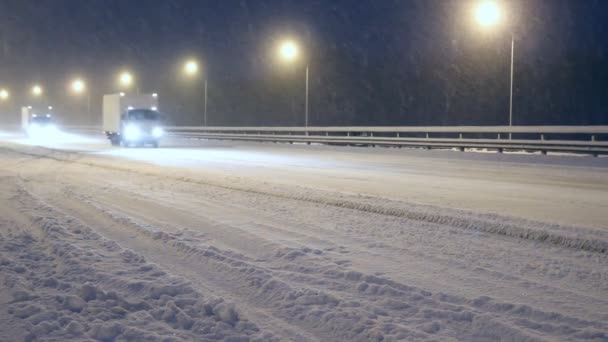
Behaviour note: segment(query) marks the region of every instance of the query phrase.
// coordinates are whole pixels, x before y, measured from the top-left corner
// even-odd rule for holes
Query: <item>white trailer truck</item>
[[[158,147],[160,139],[164,134],[161,122],[162,117],[158,110],[158,102],[156,94],[128,94],[121,93],[115,94],[103,95],[103,130],[113,146],[142,146],[146,144],[151,144],[155,147]]]

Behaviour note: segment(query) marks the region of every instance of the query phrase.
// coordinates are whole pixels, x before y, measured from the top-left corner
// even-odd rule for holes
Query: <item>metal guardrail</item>
[[[608,154],[608,126],[474,126],[380,127],[341,126],[335,127],[201,127],[180,126],[166,127],[167,133],[171,136],[196,139],[297,143],[310,143],[342,145],[411,147],[426,148],[491,149],[499,152],[521,150],[546,152],[569,152],[588,153],[593,155]],[[71,126],[70,129],[91,132],[96,131],[101,132],[101,128],[96,126]]]
[[[358,126],[338,126],[316,127],[273,127],[269,126],[253,127],[224,127],[216,126],[204,127],[178,126],[168,127],[169,130],[183,132],[198,132],[202,131],[215,132],[237,131],[244,132],[257,132],[261,131],[268,132],[298,132],[302,133],[309,132],[363,132],[386,133],[454,133],[553,133],[567,134],[570,133],[593,134],[608,134],[608,126],[604,125],[595,125],[593,126],[372,126],[368,127]]]
[[[608,154],[608,126],[468,126],[394,127],[358,127],[353,127],[184,127],[168,127],[166,131],[175,136],[203,139],[280,142],[289,143],[313,143],[347,145],[389,146],[430,148],[458,148],[462,150],[469,148],[494,149],[500,152],[507,150],[523,150],[547,152],[575,152],[597,154]]]

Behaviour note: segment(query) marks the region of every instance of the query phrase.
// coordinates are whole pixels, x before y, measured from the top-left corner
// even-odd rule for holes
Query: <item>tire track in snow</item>
[[[587,326],[593,326],[595,323],[573,320],[567,317],[535,310],[529,307],[519,307],[513,312],[509,311],[513,309],[512,304],[504,303],[498,303],[498,308],[491,309],[486,311],[498,310],[499,321],[489,320],[483,315],[477,315],[473,317],[478,320],[475,323],[477,331],[483,332],[485,329],[492,328],[500,329],[504,336],[514,331],[507,329],[520,324],[527,333],[523,334],[527,337],[530,331],[537,331],[541,334],[549,334],[551,329],[558,329],[550,324],[551,320],[563,320],[564,325],[571,325],[582,330],[577,332],[572,332],[578,338],[582,338],[594,335],[589,335],[589,331],[584,328],[585,324],[591,324]],[[455,297],[436,293],[431,296],[441,296],[441,303],[446,302],[457,306],[456,307],[448,306],[442,309],[432,308],[423,314],[427,321],[436,318],[441,318],[449,321],[445,325],[439,324],[440,328],[448,329],[452,328],[454,336],[463,336],[463,329],[458,329],[457,324],[449,325],[450,320],[458,318],[467,318],[464,322],[468,322],[467,314],[463,316],[453,315],[452,311],[460,312],[466,309],[479,306],[485,309],[483,311],[488,307],[493,308],[495,304],[490,298],[476,298],[476,305],[461,297]],[[371,285],[366,281],[367,285],[371,292],[371,296],[378,296],[378,287],[386,289],[387,292],[380,293],[380,296],[389,295],[392,287],[399,289],[399,283],[384,283],[389,280],[378,277],[379,281],[374,278],[369,278]],[[521,321],[515,322],[513,317],[511,321],[504,312],[510,312],[516,317],[526,317]],[[305,253],[293,259],[300,261],[315,257]],[[190,241],[179,241],[186,244],[182,248],[193,248]],[[424,328],[430,331],[434,330],[437,326],[429,326]],[[469,328],[468,323],[463,323],[462,326]],[[219,250],[220,257],[226,252]],[[344,284],[340,275],[337,278]],[[373,313],[381,317],[380,313]],[[405,297],[403,294],[397,297]],[[511,335],[512,338],[518,335]],[[535,319],[528,319],[530,317]]]
[[[14,297],[8,308],[10,314],[24,321],[27,331],[26,340],[50,341],[94,338],[102,342],[116,339],[158,341],[167,337],[176,342],[189,340],[210,341],[240,337],[259,341],[273,339],[271,335],[260,335],[256,327],[238,315],[232,305],[220,299],[206,298],[192,289],[185,280],[169,276],[154,265],[148,263],[138,254],[120,247],[113,241],[105,239],[78,220],[65,214],[30,192],[16,176],[10,182],[2,181],[0,185],[4,194],[10,194],[9,199],[0,195],[0,204],[14,216],[18,217],[22,223],[15,226],[0,246],[0,269],[9,277],[5,284]]]
[[[476,320],[474,324],[484,331],[490,326],[502,329],[503,334],[507,329],[512,336],[530,336],[511,325],[504,325],[509,319],[494,320],[482,312],[488,310],[493,315],[505,315],[505,311],[513,310],[521,321],[519,325],[542,326],[546,329],[555,328],[550,322],[538,323],[543,320],[560,319],[565,323],[582,327],[592,323],[545,313],[526,306],[496,303],[488,298],[478,298],[472,301],[468,301],[463,298],[440,294],[433,295],[425,291],[417,293],[417,289],[397,283],[378,277],[352,272],[339,272],[335,270],[328,270],[325,275],[328,279],[344,281],[348,280],[352,283],[348,285],[353,294],[346,296],[335,297],[338,303],[347,302],[352,305],[353,298],[370,297],[366,309],[369,314],[381,317],[387,315],[393,318],[398,317],[412,307],[411,303],[421,299],[430,307],[422,309],[415,307],[417,314],[422,312],[420,319],[433,320],[439,317],[448,321],[427,326],[418,327],[423,330],[432,331],[438,327],[448,330],[454,328],[453,334],[463,334],[463,330],[468,330],[473,328],[455,328],[450,326],[452,320],[462,320],[469,323],[458,323],[464,325],[471,324]],[[225,256],[223,251],[208,247],[204,248],[193,246],[177,237],[165,236],[159,238],[157,229],[150,230],[149,224],[143,227],[136,222],[132,222],[130,226],[135,226],[151,239],[156,239],[177,249],[186,254],[201,256],[206,259],[210,258],[226,262],[231,266],[257,269],[253,265],[237,260],[231,260]],[[336,296],[331,290],[327,295],[320,291],[304,300],[315,305],[322,306],[326,296]],[[270,282],[274,283],[281,277],[271,271],[262,269],[264,273],[270,273],[273,280],[268,280],[260,286]],[[306,253],[301,253],[287,257],[300,260],[306,257]],[[118,215],[121,225],[125,225],[129,215]],[[422,294],[420,298],[410,298],[412,290],[416,296]],[[247,283],[247,278],[238,280],[242,283]],[[383,302],[379,305],[373,305],[378,301]],[[103,205],[97,204],[99,208],[103,209]],[[407,302],[400,301],[407,297]],[[387,324],[400,325],[392,322]],[[393,307],[387,311],[386,307]],[[393,297],[399,298],[394,301]],[[482,311],[480,315],[477,310]]]
[[[486,267],[475,267],[475,272],[469,272],[469,275],[476,279],[482,276],[486,279],[495,279],[494,283],[489,282],[484,285],[491,287],[498,286],[510,292],[509,288],[512,286],[520,290],[526,289],[522,291],[528,292],[532,297],[528,299],[534,302],[535,294],[542,297],[545,293],[549,293],[556,298],[569,298],[569,301],[572,302],[571,294],[577,294],[578,300],[582,300],[588,304],[590,300],[594,302],[596,306],[602,302],[599,297],[588,296],[586,292],[577,291],[571,292],[576,288],[569,287],[569,289],[560,289],[557,283],[555,283],[550,279],[543,279],[532,280],[524,278],[523,279],[513,273],[505,273],[501,270],[496,271],[496,268],[492,267],[486,271]],[[444,251],[440,250],[436,251],[440,254],[435,255],[432,250],[427,253],[424,251],[421,253],[425,254],[424,259],[435,260],[443,264],[442,268],[447,266],[445,265],[451,265],[448,267],[460,268],[467,265],[463,264],[459,265],[459,261],[456,259],[452,260],[441,257]],[[134,180],[142,181],[141,182],[143,186],[139,189],[146,189],[146,183],[155,183],[150,181],[147,179],[142,179],[134,174],[134,176],[126,182],[121,182],[118,189],[112,190],[108,190],[111,192],[120,189],[120,191],[128,190]],[[194,199],[187,200],[187,198],[181,198],[184,194],[180,193],[180,202],[171,205],[169,207],[188,208],[189,203]],[[133,200],[124,202],[130,205],[136,203],[138,197],[145,196],[145,191],[143,192],[133,192]],[[583,269],[578,270],[574,269],[578,277],[580,273],[581,280],[585,280],[587,276],[597,277],[596,273],[584,275]],[[375,258],[367,253],[366,258],[370,260],[375,260],[380,263],[386,263],[391,259],[386,259],[386,260]],[[230,198],[221,197],[217,199],[225,202],[224,205],[232,206],[234,204],[230,202]],[[518,295],[511,295],[506,301],[518,300],[522,296]],[[283,217],[282,220],[286,220],[284,224],[297,222],[288,217]],[[495,247],[503,248],[499,241],[487,240],[494,244],[497,243]],[[329,230],[321,229],[320,235],[331,234]],[[159,197],[156,196],[156,191],[150,194],[155,202]],[[422,258],[424,255],[417,255],[422,252],[419,251],[412,256],[416,258]],[[480,286],[474,283],[470,284],[461,280],[461,283],[467,286],[474,285]],[[434,271],[432,267],[429,273],[441,272],[440,268]],[[187,209],[192,212],[196,212],[197,208],[194,207]],[[394,261],[395,265],[399,265],[399,259],[395,257]],[[559,303],[562,306],[569,306],[568,302]],[[182,215],[175,216],[175,215],[168,220],[173,220]],[[426,244],[431,243],[433,238],[430,236],[431,240],[424,242]],[[451,273],[460,277],[460,272]],[[175,190],[175,183],[171,187],[171,191]],[[247,207],[255,207],[255,202],[252,206],[250,203]],[[247,237],[241,236],[247,239],[251,238],[253,236],[249,235]],[[432,265],[427,263],[426,263],[425,269]],[[154,212],[153,210],[149,213],[154,216]],[[252,228],[251,224],[249,226],[243,228]],[[192,190],[191,186],[185,188]],[[304,219],[306,223],[311,220]],[[115,178],[117,177],[109,176],[109,178]],[[599,254],[596,258],[601,258]],[[254,198],[258,195],[253,194]],[[265,235],[262,231],[261,236]],[[374,236],[375,241],[378,237]],[[95,184],[91,183],[89,184],[92,186]],[[240,232],[244,230],[239,228]],[[388,242],[386,243],[389,245],[392,243]],[[437,291],[441,291],[441,289],[436,289]],[[98,177],[102,178],[105,176],[100,176]],[[123,179],[123,177],[119,177],[117,178]],[[188,215],[185,211],[184,215]],[[536,282],[540,280],[540,284]],[[597,294],[597,290],[593,292]],[[419,273],[417,277],[421,276]],[[445,280],[449,281],[447,277]],[[468,294],[469,296],[475,294]],[[504,285],[501,283],[506,282]],[[134,188],[137,188],[136,184]],[[167,206],[170,203],[166,203]],[[246,209],[245,212],[249,212]],[[340,263],[342,260],[338,260]],[[551,308],[554,306],[548,306]],[[587,318],[587,315],[583,316]],[[333,218],[329,220],[334,220]],[[501,293],[500,291],[496,293]],[[438,227],[444,229],[444,228]]]
[[[14,152],[65,162],[78,163],[91,166],[175,180],[245,192],[254,193],[321,204],[379,214],[405,218],[416,221],[433,223],[516,238],[536,241],[571,248],[601,253],[608,253],[608,239],[603,232],[601,237],[596,235],[592,238],[578,237],[578,234],[567,234],[556,232],[556,230],[569,231],[586,231],[594,236],[598,231],[581,227],[570,227],[553,224],[549,225],[540,222],[499,216],[494,214],[476,214],[462,210],[453,210],[430,205],[422,206],[404,202],[397,202],[392,206],[385,204],[393,201],[381,198],[375,199],[368,197],[379,203],[386,203],[381,205],[348,199],[344,196],[336,198],[333,194],[302,188],[297,191],[283,191],[277,188],[252,187],[235,183],[221,182],[177,176],[171,176],[149,171],[143,171],[110,163],[106,160],[87,158],[81,154],[51,149],[51,153],[41,155],[34,152],[27,152],[17,149],[9,149]],[[517,220],[519,225],[513,224]]]
[[[144,191],[136,184],[122,184],[110,191],[128,194],[132,203],[151,195],[155,201],[150,206],[154,207],[159,204],[182,211],[184,216],[195,215],[201,217],[197,209],[211,205],[224,215],[229,215],[234,210],[234,214],[248,219],[228,220],[229,224],[248,234],[240,237],[247,239],[251,239],[250,230],[259,236],[279,233],[279,235],[272,235],[274,240],[280,240],[284,243],[294,238],[292,233],[295,227],[301,228],[294,233],[300,238],[300,246],[302,238],[314,246],[321,235],[327,241],[340,241],[347,238],[347,245],[361,245],[357,249],[366,251],[365,258],[383,263],[387,261],[374,257],[374,249],[381,247],[386,252],[389,247],[403,257],[403,252],[412,257],[419,258],[452,268],[462,269],[475,265],[475,272],[469,274],[474,277],[484,276],[489,279],[495,279],[494,283],[484,284],[488,287],[498,286],[505,287],[513,286],[520,287],[525,286],[528,291],[535,290],[539,295],[549,292],[556,296],[565,298],[575,294],[579,299],[598,301],[598,297],[608,289],[604,286],[602,290],[598,281],[589,282],[590,288],[580,288],[569,286],[563,287],[550,276],[551,268],[558,267],[559,271],[573,275],[567,280],[579,282],[584,279],[601,277],[606,278],[607,272],[601,272],[601,262],[590,264],[583,262],[561,264],[561,259],[553,260],[560,253],[572,256],[578,251],[567,249],[560,249],[556,246],[546,245],[551,254],[529,265],[538,270],[543,277],[521,277],[516,269],[509,273],[491,265],[487,265],[471,260],[458,260],[464,255],[456,256],[453,252],[445,256],[442,248],[433,249],[444,236],[445,227],[435,224],[428,223],[422,226],[417,222],[398,219],[399,223],[403,225],[409,234],[415,233],[425,237],[423,241],[414,240],[427,246],[425,249],[414,249],[405,245],[400,245],[400,240],[406,241],[388,227],[383,226],[378,229],[372,227],[381,216],[368,218],[369,215],[354,217],[352,224],[343,219],[344,215],[337,214],[326,218],[318,217],[322,221],[335,222],[337,227],[333,230],[318,226],[316,221],[306,217],[307,213],[312,212],[323,215],[328,207],[312,204],[294,212],[286,209],[295,203],[279,202],[275,201],[263,206],[250,202],[224,196],[215,197],[212,193],[202,192],[190,186],[182,188],[174,184],[171,188],[171,194],[179,193],[179,203],[172,197],[164,198],[162,190]],[[491,243],[492,253],[504,253],[506,249],[514,248],[521,249],[523,253],[535,255],[523,247],[537,248],[531,242],[521,246],[515,241],[507,238],[495,241],[488,235],[479,240],[480,236],[469,235],[465,240],[455,240],[465,244],[461,248],[467,249],[478,244]],[[605,255],[585,252],[586,256],[605,260]],[[523,258],[515,259],[511,258],[514,263],[531,262]],[[338,226],[349,226],[349,230],[341,230],[337,235]],[[273,213],[264,213],[263,208],[272,209]],[[493,254],[488,262],[497,258]],[[400,262],[395,257],[395,265]],[[431,266],[427,261],[425,268]],[[433,273],[433,267],[427,271]],[[348,213],[348,208],[341,210]],[[375,243],[370,244],[370,237]],[[535,267],[539,262],[542,267]],[[545,265],[552,266],[545,270]],[[590,297],[592,292],[597,297]],[[357,231],[353,235],[350,230]],[[155,211],[149,211],[153,216]],[[366,222],[359,222],[362,218]],[[306,235],[299,234],[306,231]],[[504,283],[508,279],[510,284]],[[221,218],[222,223],[227,221]],[[275,226],[280,222],[280,227]],[[250,196],[255,200],[256,196]],[[569,261],[577,261],[570,258]],[[560,284],[569,285],[563,282]]]

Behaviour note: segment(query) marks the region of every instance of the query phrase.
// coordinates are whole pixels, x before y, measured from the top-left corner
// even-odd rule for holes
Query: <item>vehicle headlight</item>
[[[153,137],[157,138],[161,137],[164,133],[164,130],[160,127],[155,127],[152,131],[152,133]]]
[[[45,125],[35,124],[31,124],[28,129],[28,134],[30,138],[37,139],[43,139],[46,141],[52,141],[57,139],[60,133],[59,129],[55,125],[51,124]]]
[[[50,124],[46,126],[46,131],[54,133],[59,131],[59,129],[54,124]]]
[[[124,131],[124,135],[127,140],[135,140],[139,139],[141,135],[141,131],[140,128],[134,125],[129,125],[127,126],[126,126]]]
[[[27,130],[28,135],[32,136],[36,136],[39,135],[41,129],[40,125],[36,124],[30,124]]]

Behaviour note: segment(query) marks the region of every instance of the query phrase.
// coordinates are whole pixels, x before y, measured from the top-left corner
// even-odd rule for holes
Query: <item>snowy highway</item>
[[[160,148],[115,148],[99,137],[65,136],[64,141],[45,146],[11,133],[0,133],[0,284],[0,342],[13,335],[32,340],[63,340],[74,338],[126,341],[274,341],[479,341],[608,340],[608,159],[585,156],[476,153],[398,149],[169,140]]]

